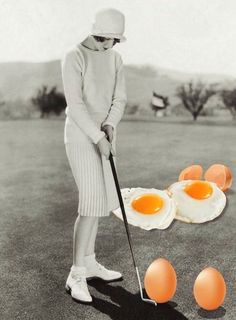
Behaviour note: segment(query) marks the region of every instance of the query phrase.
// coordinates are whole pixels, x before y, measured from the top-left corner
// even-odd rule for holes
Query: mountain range
[[[190,80],[195,80],[200,79],[206,83],[219,83],[226,86],[236,82],[234,78],[226,75],[212,74],[190,74],[182,72],[160,68],[156,68],[150,65],[124,65],[129,105],[139,105],[143,108],[146,108],[150,103],[153,91],[160,94],[168,96],[171,102],[175,102],[177,98],[175,95],[177,87],[181,84]],[[57,86],[59,91],[63,91],[61,75],[60,63],[59,59],[54,61],[34,63],[29,62],[18,62],[0,63],[0,101],[23,99],[23,100],[32,98],[43,85],[47,85],[48,87]]]

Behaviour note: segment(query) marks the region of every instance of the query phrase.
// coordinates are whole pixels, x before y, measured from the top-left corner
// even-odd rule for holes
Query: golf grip
[[[121,210],[125,226],[127,235],[130,248],[133,262],[135,268],[137,269],[133,252],[131,238],[129,229],[126,215],[125,210],[121,193],[119,184],[115,167],[112,153],[110,152],[109,158],[113,175],[115,183],[118,196]]]

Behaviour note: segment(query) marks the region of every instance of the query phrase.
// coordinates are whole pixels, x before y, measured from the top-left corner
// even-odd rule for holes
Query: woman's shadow
[[[141,301],[140,293],[134,294],[131,293],[122,287],[120,286],[113,286],[109,284],[105,284],[101,281],[93,279],[95,280],[89,280],[88,284],[93,287],[102,294],[106,295],[110,298],[111,302],[106,300],[101,299],[93,296],[93,301],[92,305],[94,308],[107,315],[114,320],[121,320],[125,319],[130,320],[134,319],[136,320],[140,319],[157,320],[183,320],[188,319],[178,311],[174,308],[178,305],[174,302],[170,302],[162,304],[158,304],[157,306]],[[145,291],[143,289],[143,294],[146,299],[147,297]]]

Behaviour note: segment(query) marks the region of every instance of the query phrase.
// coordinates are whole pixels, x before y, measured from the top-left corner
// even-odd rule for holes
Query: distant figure
[[[62,76],[67,106],[65,111],[66,117],[64,131],[64,141],[68,160],[79,192],[78,215],[74,227],[73,250],[73,264],[66,282],[66,288],[77,301],[89,303],[93,301],[89,292],[86,279],[97,277],[107,281],[122,279],[122,273],[115,271],[109,270],[96,261],[94,249],[98,226],[98,218],[110,216],[110,211],[119,207],[116,191],[108,158],[111,151],[115,156],[116,146],[116,128],[123,115],[127,100],[126,93],[122,59],[119,53],[112,49],[115,44],[127,40],[123,35],[125,26],[125,17],[119,10],[109,8],[98,12],[90,34],[83,41],[67,52],[62,61]]]
[[[155,113],[155,116],[158,117],[162,117],[164,114],[164,112],[169,104],[168,99],[168,98],[158,94],[154,92],[153,93],[151,104],[151,106]]]

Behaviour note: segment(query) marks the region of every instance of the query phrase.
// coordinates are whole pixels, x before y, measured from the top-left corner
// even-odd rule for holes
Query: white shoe
[[[86,277],[86,268],[84,267],[80,267],[72,266],[69,275],[67,279],[65,288],[68,293],[71,293],[72,298],[80,302],[84,303],[88,303],[92,302],[92,298],[90,294],[87,286]]]
[[[86,256],[85,255],[84,260],[86,268],[86,279],[89,280],[94,278],[98,278],[103,280],[107,282],[120,280],[123,278],[121,273],[119,272],[107,269],[102,265],[96,261],[95,256],[95,254],[91,254],[93,255]]]

